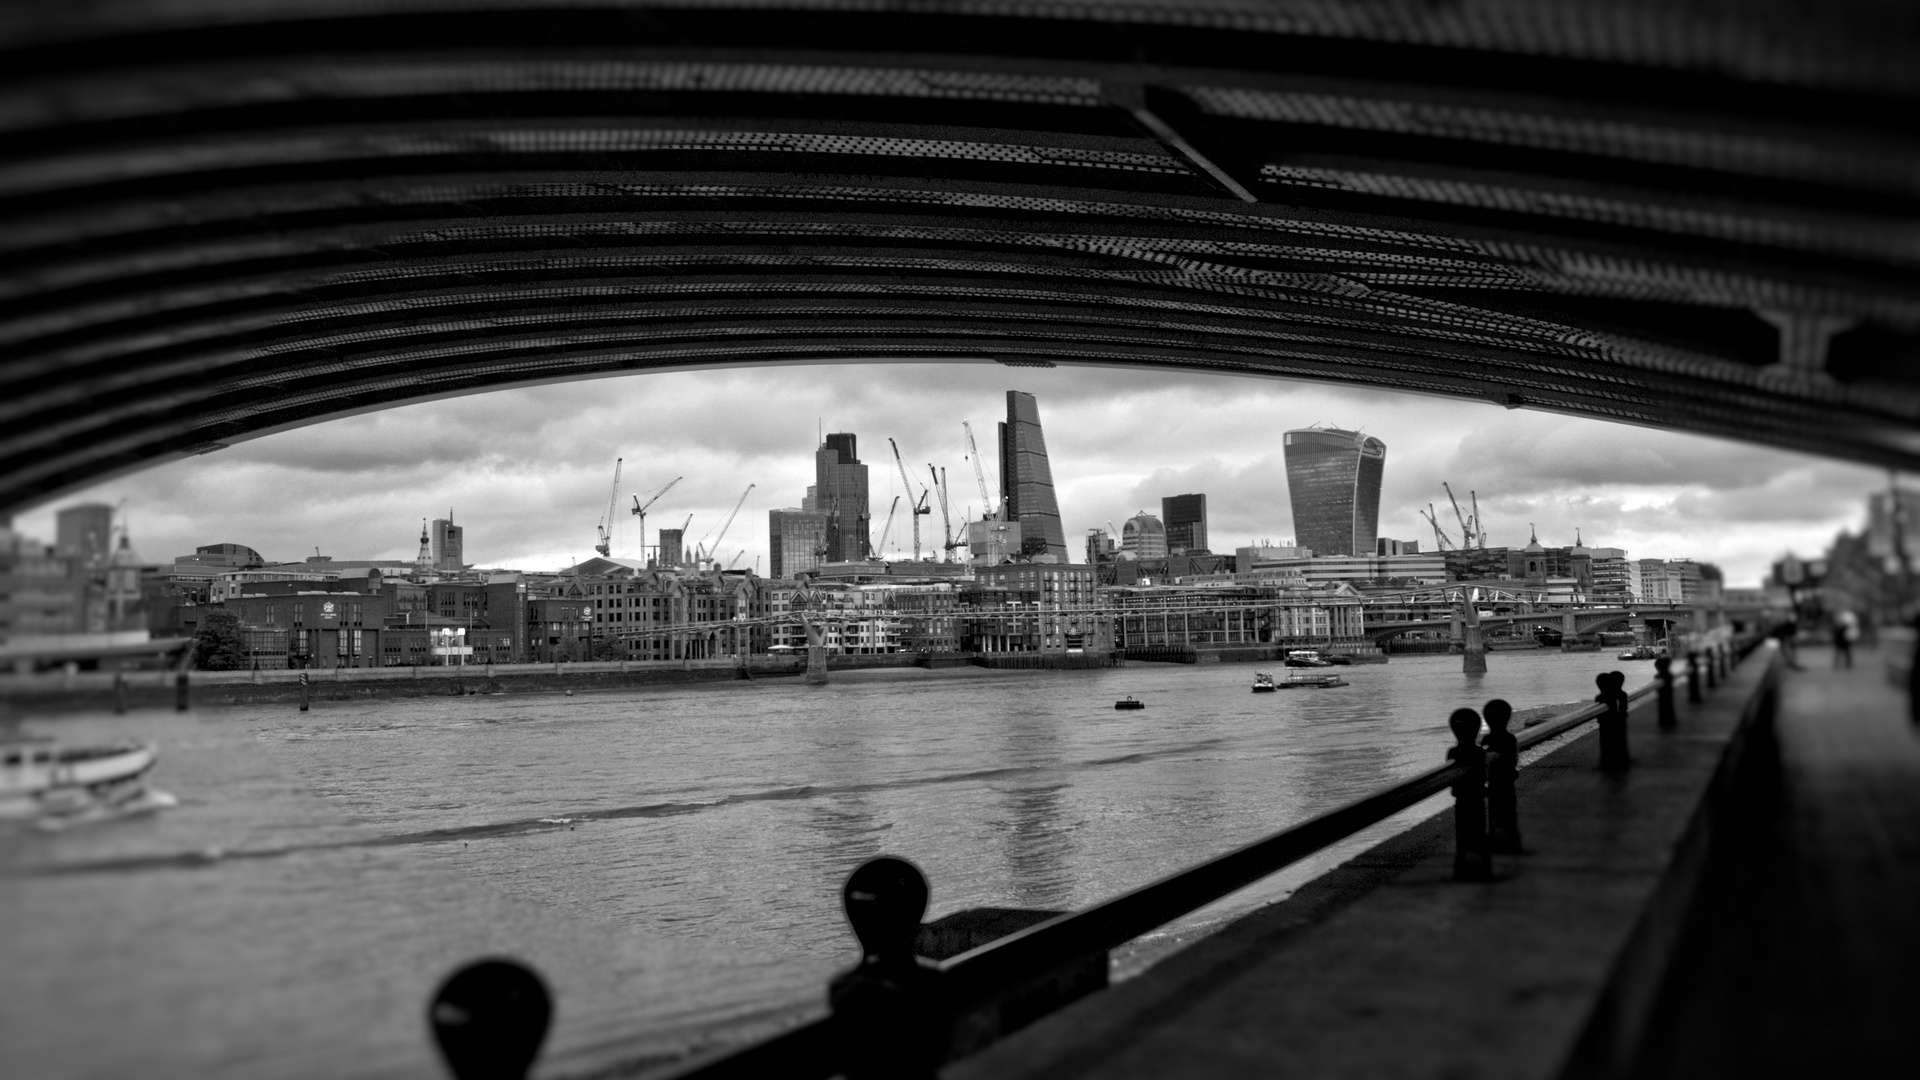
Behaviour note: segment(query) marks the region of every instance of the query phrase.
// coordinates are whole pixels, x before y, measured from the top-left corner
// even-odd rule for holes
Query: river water
[[[837,674],[825,688],[786,679],[621,692],[319,703],[306,715],[287,705],[26,720],[24,728],[78,743],[129,736],[159,739],[163,757],[151,779],[181,805],[155,815],[48,834],[19,828],[1,835],[0,1056],[12,1074],[42,1077],[382,1077],[438,1075],[424,1027],[424,1005],[440,977],[465,960],[500,953],[528,960],[549,980],[558,1004],[540,1076],[566,1075],[754,1036],[822,1007],[825,979],[857,957],[836,903],[843,878],[865,859],[889,853],[915,860],[933,884],[930,917],[976,905],[1074,909],[1191,864],[1440,762],[1449,711],[1504,696],[1517,707],[1588,699],[1608,656],[1544,652],[1494,654],[1489,675],[1463,676],[1458,657],[1413,657],[1341,670],[1350,687],[1252,695],[1247,665],[1139,665],[1097,672],[880,671]],[[1277,898],[1372,840],[1439,806],[1435,802],[1209,908],[1115,957],[1122,977],[1206,928]],[[1115,712],[1112,701],[1131,693],[1148,708]]]

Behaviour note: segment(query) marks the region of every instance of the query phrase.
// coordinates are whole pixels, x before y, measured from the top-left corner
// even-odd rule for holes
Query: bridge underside
[[[1747,439],[1896,467],[1920,467],[1920,137],[1920,29],[1902,4],[1828,2],[1812,23],[1786,3],[1598,5],[1541,0],[1350,6],[1297,0],[1068,0],[1033,8],[984,2],[565,5],[443,0],[14,3],[0,13],[0,513],[123,470],[352,411],[518,383],[680,367],[860,359],[954,359],[1131,365],[1302,378],[1430,393]]]

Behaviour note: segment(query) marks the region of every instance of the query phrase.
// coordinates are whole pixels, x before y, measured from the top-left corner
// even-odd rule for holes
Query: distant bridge
[[[1708,610],[1700,605],[1673,604],[1669,605],[1636,605],[1632,607],[1570,608],[1537,612],[1481,615],[1478,620],[1480,627],[1531,625],[1557,630],[1569,637],[1596,632],[1637,619],[1649,622],[1679,623],[1690,620],[1696,611]],[[1452,629],[1461,623],[1459,619],[1451,617],[1371,625],[1365,635],[1376,644],[1397,636],[1424,630]]]

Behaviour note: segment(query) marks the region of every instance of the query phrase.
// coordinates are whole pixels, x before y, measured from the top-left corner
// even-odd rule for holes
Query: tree
[[[251,659],[248,646],[236,615],[220,609],[213,609],[206,612],[201,618],[194,637],[194,665],[203,670],[239,670],[248,667]]]

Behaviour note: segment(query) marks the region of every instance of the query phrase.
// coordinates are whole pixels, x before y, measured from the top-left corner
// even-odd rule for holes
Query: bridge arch
[[[894,8],[844,2],[511,8],[478,0],[84,5],[28,0],[0,14],[0,513],[146,464],[357,411],[506,386],[684,367],[884,359],[1135,365],[1373,385],[1755,440],[1896,467],[1920,468],[1920,297],[1915,297],[1914,29],[1872,22],[1839,0],[1807,24],[1779,5],[1735,14],[1703,0],[1597,10],[1565,0],[1520,17],[1502,0],[1470,0],[1451,16],[1389,5],[1359,24],[1316,4],[1056,3],[1029,17],[962,0]]]

